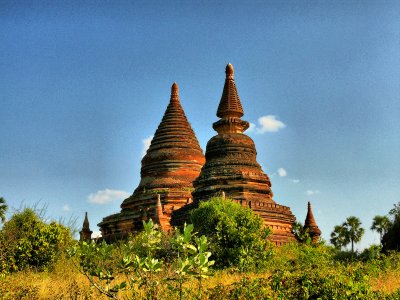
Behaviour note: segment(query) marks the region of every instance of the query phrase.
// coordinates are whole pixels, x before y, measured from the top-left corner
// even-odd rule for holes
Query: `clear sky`
[[[228,61],[234,65],[236,84],[245,112],[244,119],[254,124],[249,134],[257,144],[258,160],[271,178],[276,202],[290,207],[300,222],[305,220],[307,201],[312,202],[316,220],[327,240],[334,226],[352,214],[360,218],[367,231],[359,248],[378,242],[378,234],[369,231],[373,216],[386,214],[400,198],[400,1],[137,1],[47,1],[0,1],[0,193],[12,208],[39,203],[47,206],[47,216],[54,219],[77,217],[80,227],[86,210],[93,230],[103,217],[118,211],[123,198],[132,193],[140,180],[140,162],[145,142],[154,134],[168,103],[171,84],[176,81],[180,88],[181,103],[203,149],[215,133],[212,129],[225,78],[224,69]]]

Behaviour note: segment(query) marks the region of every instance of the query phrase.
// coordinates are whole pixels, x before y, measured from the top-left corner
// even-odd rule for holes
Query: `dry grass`
[[[391,271],[384,272],[380,274],[377,278],[374,278],[370,279],[370,283],[374,291],[381,291],[385,293],[392,293],[397,290],[400,289],[400,276],[399,271],[389,270]]]
[[[0,277],[0,299],[27,299],[31,300],[40,299],[108,299],[96,290],[91,288],[88,280],[84,275],[80,274],[70,260],[64,258],[58,261],[51,271],[41,272],[36,272],[32,270],[23,271]],[[214,275],[204,280],[204,290],[210,290],[220,286],[227,288],[240,281],[245,277],[250,279],[263,278],[268,279],[272,275],[268,272],[262,273],[248,273],[244,274],[228,269],[215,271]],[[369,283],[375,291],[381,291],[387,294],[392,293],[400,288],[400,270],[393,266],[380,273],[376,273],[368,279]],[[161,283],[159,287],[160,299],[166,300],[170,299],[177,300],[177,296],[169,291],[167,283],[171,285],[174,283],[162,281],[167,277],[171,276],[173,271],[171,269],[162,273],[158,278]],[[195,297],[198,286],[196,280],[192,279],[183,286],[191,295],[188,299]],[[289,251],[285,252],[279,251],[283,253],[277,253],[277,257],[285,256],[295,259],[296,255]],[[122,299],[133,298],[127,291],[121,291],[119,295]],[[122,277],[119,281],[123,281]]]
[[[18,272],[0,279],[0,299],[27,299],[31,300],[38,299],[107,299],[105,296],[101,295],[95,290],[91,290],[87,278],[67,265],[63,270],[59,265],[53,272],[38,272],[30,271]],[[211,277],[204,281],[204,289],[211,289],[219,285],[228,286],[239,281],[245,276],[252,279],[259,278],[268,278],[270,275],[266,273],[260,274],[251,273],[245,274],[224,270],[226,271],[218,271]],[[378,278],[371,278],[370,282],[374,290],[378,290],[387,293],[391,293],[400,288],[400,277],[398,272],[394,271],[389,271],[379,275]],[[185,288],[195,290],[197,289],[197,282],[192,280],[185,284]],[[164,294],[168,293],[165,286],[159,290]],[[121,292],[119,296],[124,297],[130,296],[125,292]]]

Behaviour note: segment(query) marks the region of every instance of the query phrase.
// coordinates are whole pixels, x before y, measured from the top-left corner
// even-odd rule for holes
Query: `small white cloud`
[[[318,190],[307,190],[306,193],[306,195],[311,196],[313,195],[320,194],[320,191]]]
[[[276,116],[272,115],[265,115],[267,116],[263,116],[258,119],[259,127],[256,128],[256,133],[258,134],[262,134],[266,132],[275,132],[287,126],[281,121],[279,119],[278,121]]]
[[[70,208],[68,204],[64,204],[66,205],[63,205],[62,209],[65,213],[66,212],[70,211]]]
[[[151,142],[153,138],[153,136],[150,136],[142,140],[143,147],[142,150],[142,158],[146,153],[151,144]]]
[[[296,184],[300,182],[300,180],[298,179],[291,179],[292,182]]]
[[[277,171],[278,175],[281,177],[283,177],[287,176],[287,171],[283,168],[279,168]]]
[[[254,132],[255,128],[256,128],[256,124],[250,122],[249,124],[249,128],[247,129],[246,133],[250,133]]]
[[[127,193],[129,192],[117,190],[105,189],[106,190],[101,190],[91,194],[88,197],[88,201],[89,203],[100,204],[100,205],[108,203],[114,201],[118,200],[122,200],[126,198],[131,194]]]
[[[92,233],[91,238],[95,239],[96,238],[102,237],[101,231],[95,231],[93,232]]]

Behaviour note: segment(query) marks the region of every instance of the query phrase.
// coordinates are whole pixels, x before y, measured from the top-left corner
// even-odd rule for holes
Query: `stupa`
[[[90,227],[87,212],[85,212],[85,216],[82,228],[83,229],[79,232],[80,236],[80,241],[90,241],[91,239],[92,232],[90,229]]]
[[[308,209],[306,218],[304,224],[304,229],[308,229],[308,232],[311,238],[312,243],[317,243],[319,240],[321,235],[321,231],[318,226],[313,215],[313,213],[311,208],[311,204],[312,203],[308,202]]]
[[[225,193],[227,197],[239,202],[242,206],[249,207],[263,218],[264,224],[269,226],[273,232],[270,240],[277,245],[281,245],[295,239],[291,231],[295,218],[289,207],[278,204],[273,200],[273,194],[269,177],[265,174],[256,159],[257,152],[253,140],[243,132],[249,128],[249,123],[241,119],[244,113],[234,80],[234,70],[232,65],[228,64],[226,68],[226,77],[222,95],[217,112],[218,121],[213,124],[213,128],[218,134],[211,138],[207,144],[205,157],[206,161],[198,178],[193,182],[194,190],[192,194],[194,202],[191,206],[196,207],[200,201],[205,201],[217,194]]]
[[[178,93],[178,85],[174,83],[171,89],[171,95],[169,104],[151,142],[150,146],[142,160],[140,183],[131,196],[124,200],[121,206],[121,212],[104,218],[100,224],[103,239],[107,241],[124,238],[130,233],[142,230],[142,221],[151,218],[165,230],[169,230],[171,214],[174,210],[178,209],[191,201],[193,187],[192,183],[199,174],[205,160],[202,150],[181,105]]]

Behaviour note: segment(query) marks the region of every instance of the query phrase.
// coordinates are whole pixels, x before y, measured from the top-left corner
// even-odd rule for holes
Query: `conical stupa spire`
[[[313,242],[317,241],[319,238],[321,234],[321,231],[318,226],[313,215],[313,214],[310,201],[309,203],[308,201],[308,209],[306,218],[304,224],[304,228],[307,229],[311,237]]]
[[[89,219],[88,221],[88,216],[87,212],[85,212],[85,216],[83,224],[83,228],[82,226],[83,229],[89,229],[90,231]]]
[[[79,233],[80,233],[80,241],[89,241],[91,240],[91,236],[92,232],[90,229],[89,225],[88,216],[87,212],[85,212],[85,216],[83,224],[82,229]]]
[[[169,221],[171,217],[173,207],[179,208],[186,204],[188,197],[191,197],[191,192],[193,188],[193,181],[197,178],[204,163],[205,157],[194,132],[185,114],[181,104],[177,82],[171,85],[170,100],[149,147],[141,162],[141,179],[133,194],[121,203],[121,213],[104,218],[100,225],[103,237],[110,240],[114,237],[126,236],[129,232],[142,230],[142,224],[141,219],[156,218],[156,212],[161,220],[160,225],[164,231],[170,229]],[[161,194],[162,208],[157,206],[155,194]]]
[[[157,194],[157,199],[155,215],[154,222],[160,226],[160,227],[163,231],[167,231],[171,229],[171,227],[169,223],[169,218],[165,216],[163,212],[163,208],[161,202],[161,198],[159,194]]]
[[[157,197],[157,201],[156,214],[157,215],[159,219],[163,216],[162,204],[161,203],[160,195],[158,193]]]
[[[218,105],[217,116],[220,118],[236,117],[239,118],[243,116],[244,114],[243,110],[238,93],[236,87],[234,79],[234,70],[232,64],[229,63],[226,67],[225,74],[226,72],[226,77],[223,91],[219,106]]]
[[[234,71],[233,66],[229,63],[226,67],[225,71],[226,77],[222,95],[218,108],[217,112],[217,116],[221,119],[213,124],[213,128],[220,134],[233,133],[242,133],[249,127],[249,123],[240,119],[244,114],[243,110],[234,80]]]
[[[179,96],[179,90],[178,86],[176,82],[174,82],[171,88],[171,94],[170,103],[174,102],[176,104],[180,103]]]
[[[169,148],[173,145],[179,148],[192,148],[197,151],[202,153],[202,151],[195,135],[189,123],[181,105],[178,92],[179,91],[177,83],[172,83],[170,101],[161,121],[149,147],[148,154],[162,148]],[[146,157],[144,157],[143,166],[145,165]]]

